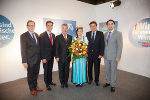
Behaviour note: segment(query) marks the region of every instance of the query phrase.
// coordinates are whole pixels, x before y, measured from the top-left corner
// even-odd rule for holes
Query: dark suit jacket
[[[60,35],[56,36],[56,58],[58,58],[63,61],[65,61],[67,59],[69,62],[71,59],[71,57],[68,57],[69,53],[68,47],[69,47],[72,42],[72,36],[67,34],[67,44],[66,42],[63,35],[61,33]]]
[[[92,35],[92,31],[87,32],[86,34],[88,41],[88,55],[90,56],[92,52],[93,49],[94,51],[93,50],[94,54],[94,57],[98,57],[99,55],[103,56],[104,54],[104,46],[105,48],[104,37],[103,32],[99,31],[96,31],[96,34],[94,42],[94,46],[92,46],[91,35]],[[92,48],[93,47],[95,48]]]
[[[41,59],[47,59],[47,60],[55,58],[54,57],[55,51],[54,47],[55,43],[55,36],[52,32],[53,45],[52,45],[49,37],[46,31],[44,32],[40,35],[40,45],[41,55]]]
[[[37,33],[35,33],[35,35],[37,39],[37,44],[36,44],[34,39],[33,39],[28,31],[24,33],[20,36],[21,51],[22,61],[22,63],[33,64],[35,64],[40,62],[40,52],[39,41],[39,37]]]

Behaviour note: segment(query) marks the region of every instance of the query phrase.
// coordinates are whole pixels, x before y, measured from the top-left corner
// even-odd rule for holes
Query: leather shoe
[[[56,86],[56,83],[51,82],[50,85],[52,85]]]
[[[88,84],[90,85],[92,82],[93,81],[89,81]]]
[[[111,92],[115,92],[115,87],[111,87]]]
[[[51,90],[50,84],[47,88],[48,91],[52,91]]]
[[[95,82],[97,87],[98,85],[99,87],[99,83],[97,82]]]
[[[61,88],[64,88],[64,84],[61,84]]]
[[[103,85],[104,88],[110,86],[110,84],[106,83]]]
[[[68,84],[66,82],[65,87],[68,88]]]
[[[37,91],[43,91],[43,89],[42,88],[38,88],[38,87],[34,89]]]
[[[31,94],[35,96],[36,94],[37,96],[37,93],[34,89],[33,91],[32,89]]]

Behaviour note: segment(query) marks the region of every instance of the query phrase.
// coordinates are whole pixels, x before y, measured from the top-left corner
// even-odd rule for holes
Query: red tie
[[[65,39],[66,43],[67,42],[67,38],[66,35],[64,35]]]
[[[50,32],[50,40],[52,45],[53,45],[52,41],[52,37]]]

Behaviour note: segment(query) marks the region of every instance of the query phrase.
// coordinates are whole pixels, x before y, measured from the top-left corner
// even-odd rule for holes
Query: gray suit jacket
[[[118,31],[114,30],[114,32],[112,34],[110,39],[108,43],[107,42],[106,40],[108,32],[104,34],[105,47],[104,54],[104,58],[108,60],[113,60],[117,58],[120,59],[121,57],[121,56],[123,45],[122,33]]]

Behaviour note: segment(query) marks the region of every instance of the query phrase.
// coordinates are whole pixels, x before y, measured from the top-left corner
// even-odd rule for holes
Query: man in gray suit
[[[103,87],[106,87],[111,86],[111,92],[115,92],[116,77],[117,67],[118,62],[120,61],[122,50],[123,45],[122,34],[121,32],[115,30],[115,22],[112,20],[108,20],[106,24],[107,24],[108,32],[104,34],[105,42],[104,60],[105,65],[106,81],[106,82]]]

